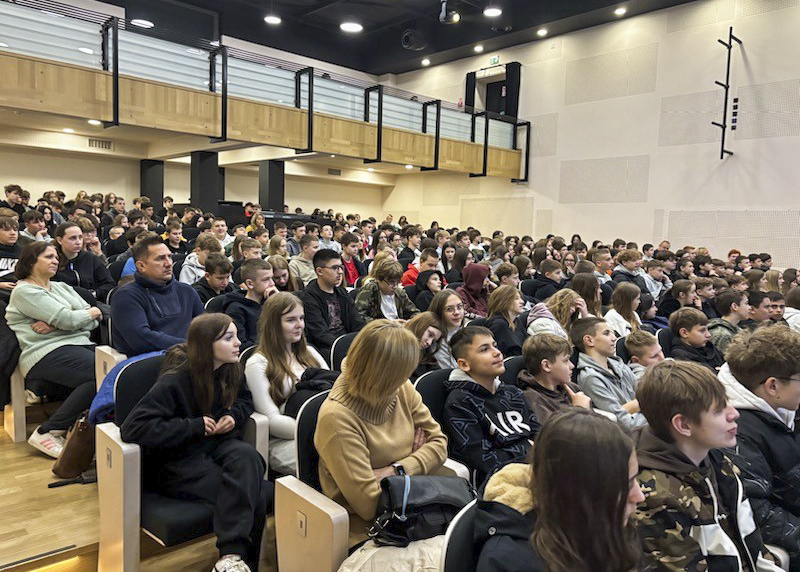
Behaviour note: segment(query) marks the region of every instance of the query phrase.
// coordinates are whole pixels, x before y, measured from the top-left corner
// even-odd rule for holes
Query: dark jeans
[[[94,345],[65,345],[50,352],[37,362],[29,372],[26,378],[26,384],[38,387],[54,384],[69,392],[59,409],[39,427],[40,434],[53,430],[65,430],[70,428],[84,410],[88,409],[96,392]]]
[[[164,464],[156,469],[158,473],[158,493],[179,499],[203,501],[213,507],[213,527],[220,555],[239,554],[254,572],[258,570],[260,545],[267,512],[271,510],[273,493],[272,484],[264,480],[266,466],[262,458],[252,446],[236,438],[207,440],[189,457]]]

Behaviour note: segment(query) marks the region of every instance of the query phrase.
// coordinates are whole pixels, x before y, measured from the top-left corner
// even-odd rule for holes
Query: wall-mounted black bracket
[[[468,177],[486,177],[488,172],[488,161],[489,139],[489,128],[490,124],[488,112],[484,111],[473,115],[472,118],[472,140],[474,143],[475,135],[475,121],[477,117],[484,116],[485,119],[484,124],[483,158],[483,165],[481,173],[470,173]]]
[[[370,98],[372,92],[377,92],[377,113],[376,152],[374,158],[364,160],[364,164],[382,162],[383,115],[384,85],[375,85],[364,89],[364,121],[369,124],[370,118]]]
[[[295,149],[296,153],[309,153],[313,151],[313,119],[314,79],[314,67],[306,67],[295,72],[295,108],[301,109],[301,79],[303,75],[308,75],[308,95],[307,118],[308,143],[306,149]]]
[[[724,159],[728,155],[733,155],[733,152],[725,148],[727,126],[727,114],[730,86],[731,64],[733,45],[733,41],[741,45],[742,41],[733,34],[733,27],[729,27],[729,37],[727,42],[721,39],[717,41],[726,48],[727,52],[726,77],[725,82],[715,81],[715,84],[724,89],[724,102],[722,123],[713,121],[711,124],[721,128],[721,137],[720,160]]]
[[[220,136],[216,137],[210,138],[211,143],[227,142],[228,114],[228,51],[226,46],[221,46],[211,52],[209,57],[210,63],[210,72],[209,87],[213,93],[216,89],[215,79],[216,74],[215,69],[215,59],[218,54],[221,58],[221,115]]]
[[[436,109],[435,122],[434,158],[433,165],[432,167],[421,167],[421,171],[431,171],[439,169],[440,147],[441,123],[441,110],[442,102],[440,99],[426,102],[422,104],[422,133],[427,133],[428,106],[434,105]]]
[[[531,124],[529,120],[515,123],[513,134],[512,149],[516,150],[518,149],[517,140],[519,127],[525,127],[525,140],[524,171],[523,169],[524,174],[522,178],[512,178],[511,183],[525,183],[529,181],[529,168],[531,139]]]
[[[102,42],[102,64],[103,70],[107,71],[112,70],[112,121],[103,121],[103,127],[108,128],[120,125],[119,70],[119,17],[111,17],[101,26]]]

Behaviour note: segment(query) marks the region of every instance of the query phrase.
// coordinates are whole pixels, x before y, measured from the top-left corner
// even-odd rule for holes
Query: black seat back
[[[477,511],[477,500],[473,500],[464,507],[455,517],[449,525],[445,535],[441,566],[441,572],[475,572],[478,560],[480,547],[476,546],[474,539],[474,530]]]
[[[616,344],[616,348],[615,352],[618,357],[623,360],[623,362],[627,364],[630,362],[631,356],[627,349],[625,346],[626,335],[617,339]]]
[[[331,369],[335,371],[341,371],[341,364],[345,357],[357,334],[358,333],[349,333],[338,337],[331,346],[330,363]]]
[[[246,366],[247,360],[254,354],[256,347],[255,345],[247,348],[240,353],[239,360],[242,367]]]
[[[179,278],[182,267],[186,257],[186,255],[180,254],[172,254],[173,266],[173,274],[176,280]]]
[[[350,298],[354,301],[355,301],[360,290],[360,287],[356,287],[348,291],[348,294]]]
[[[455,290],[460,286],[464,285],[463,281],[455,281],[457,282],[452,282],[447,284],[446,288],[449,289]]]
[[[525,368],[525,362],[523,356],[515,356],[504,359],[505,372],[499,377],[501,381],[507,384],[516,386],[517,381],[517,377],[520,371]]]
[[[211,313],[222,313],[226,294],[221,294],[211,298],[206,302],[205,307],[206,312]]]
[[[657,331],[657,339],[663,351],[665,357],[671,357],[671,350],[673,345],[675,341],[675,336],[670,328],[663,328]]]
[[[443,410],[447,395],[447,391],[444,387],[443,383],[448,379],[452,369],[441,369],[425,373],[418,378],[414,385],[416,389],[420,394],[423,402],[428,408],[433,418],[442,426],[443,421]]]
[[[196,227],[183,227],[182,233],[183,237],[188,241],[195,240],[200,233],[200,229]]]
[[[571,380],[573,383],[577,383],[578,375],[578,364],[580,352],[577,348],[573,348],[572,355],[571,353],[570,359],[571,363],[575,366],[572,372],[571,376]]]
[[[404,289],[409,298],[413,302],[415,302],[419,292],[415,283],[410,285],[404,286]]]
[[[320,409],[329,392],[323,391],[307,400],[300,408],[296,420],[295,438],[297,478],[306,484],[317,490],[321,490],[318,467],[319,463],[319,455],[314,445],[314,436]]]
[[[520,282],[519,289],[525,296],[534,297],[535,291],[536,293],[535,280],[533,279],[527,279]]]
[[[164,357],[162,354],[126,364],[118,374],[114,383],[115,422],[119,427],[138,403],[157,381]]]
[[[121,260],[117,259],[110,263],[108,267],[109,272],[115,284],[119,282],[126,260]]]

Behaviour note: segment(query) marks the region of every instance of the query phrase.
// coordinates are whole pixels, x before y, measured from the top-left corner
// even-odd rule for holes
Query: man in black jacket
[[[401,264],[402,268],[406,269],[409,263],[412,263],[420,253],[419,249],[421,242],[421,233],[416,226],[408,225],[402,232],[407,241],[407,245],[398,253],[398,260]]]
[[[331,346],[337,337],[361,330],[364,325],[364,321],[355,309],[354,302],[343,287],[339,286],[343,277],[343,267],[341,257],[337,252],[329,249],[321,249],[314,255],[313,263],[317,278],[309,283],[302,292],[305,314],[306,332],[310,343],[324,356],[329,355]]]
[[[795,420],[800,401],[800,334],[784,327],[771,327],[738,334],[728,349],[729,360],[721,369],[719,377],[725,387],[729,403],[739,410],[737,446],[731,453],[731,458],[740,470],[746,493],[752,506],[756,523],[760,527],[765,542],[784,548],[790,555],[790,571],[800,570],[800,438]]]

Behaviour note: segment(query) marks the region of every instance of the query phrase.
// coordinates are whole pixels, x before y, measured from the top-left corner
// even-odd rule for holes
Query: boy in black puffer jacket
[[[675,359],[695,362],[708,367],[715,375],[724,362],[723,356],[710,341],[711,335],[708,330],[708,317],[702,312],[694,308],[685,307],[678,310],[671,315],[669,321],[671,330],[675,337],[675,342],[672,347],[670,356]]]

